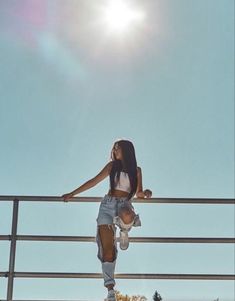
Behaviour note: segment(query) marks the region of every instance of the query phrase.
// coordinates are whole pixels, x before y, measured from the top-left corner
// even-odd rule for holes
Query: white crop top
[[[115,184],[114,188],[117,190],[125,191],[126,192],[130,193],[131,189],[130,181],[129,178],[128,173],[121,171],[120,173],[120,177],[118,182],[117,179],[117,174],[115,177]]]

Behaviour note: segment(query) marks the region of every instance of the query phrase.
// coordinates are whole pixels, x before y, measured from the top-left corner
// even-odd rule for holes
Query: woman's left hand
[[[152,191],[148,189],[146,189],[145,191],[144,189],[144,194],[146,198],[151,198],[152,194]]]
[[[68,193],[63,195],[62,196],[63,200],[64,198],[64,202],[68,202],[70,198],[71,200],[73,196],[73,194],[72,193]]]

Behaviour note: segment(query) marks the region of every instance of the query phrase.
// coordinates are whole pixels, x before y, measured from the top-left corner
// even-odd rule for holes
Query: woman
[[[128,237],[128,233],[132,226],[141,226],[139,216],[135,214],[134,209],[131,203],[131,199],[136,195],[137,198],[149,198],[152,196],[152,192],[148,189],[143,191],[142,184],[142,177],[141,168],[137,166],[134,146],[129,140],[119,140],[115,142],[111,152],[111,160],[100,172],[100,173],[73,191],[63,195],[64,201],[67,201],[76,195],[94,186],[109,176],[110,180],[110,188],[108,194],[105,195],[100,205],[97,221],[97,233],[98,257],[101,261],[104,280],[104,285],[108,290],[107,301],[116,301],[114,289],[115,284],[114,275],[115,266],[117,254],[116,241],[116,224],[120,229],[120,239],[119,237],[120,248],[123,250],[127,249],[129,244]]]

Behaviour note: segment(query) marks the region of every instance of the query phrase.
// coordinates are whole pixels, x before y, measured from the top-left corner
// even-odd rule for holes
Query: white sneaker
[[[129,247],[129,242],[128,231],[122,230],[120,232],[120,249],[125,250]]]
[[[116,297],[115,292],[112,288],[112,290],[109,290],[108,292],[107,299],[106,297],[105,301],[116,301]]]

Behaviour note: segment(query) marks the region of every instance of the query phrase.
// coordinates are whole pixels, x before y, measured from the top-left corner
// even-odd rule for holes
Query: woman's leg
[[[102,265],[102,269],[104,278],[104,284],[108,289],[109,290],[113,289],[114,285],[115,285],[114,274],[116,260],[117,252],[116,245],[115,232],[116,230],[114,225],[99,225],[98,228],[97,239],[99,250],[98,256],[101,261]]]
[[[138,215],[135,214],[134,209],[130,202],[129,201],[122,204],[120,205],[118,209],[118,216],[114,217],[113,221],[120,229],[120,237],[119,239],[120,245],[119,245],[122,250],[126,250],[128,248],[129,244],[128,232],[131,230],[132,226],[141,226],[141,223]]]

